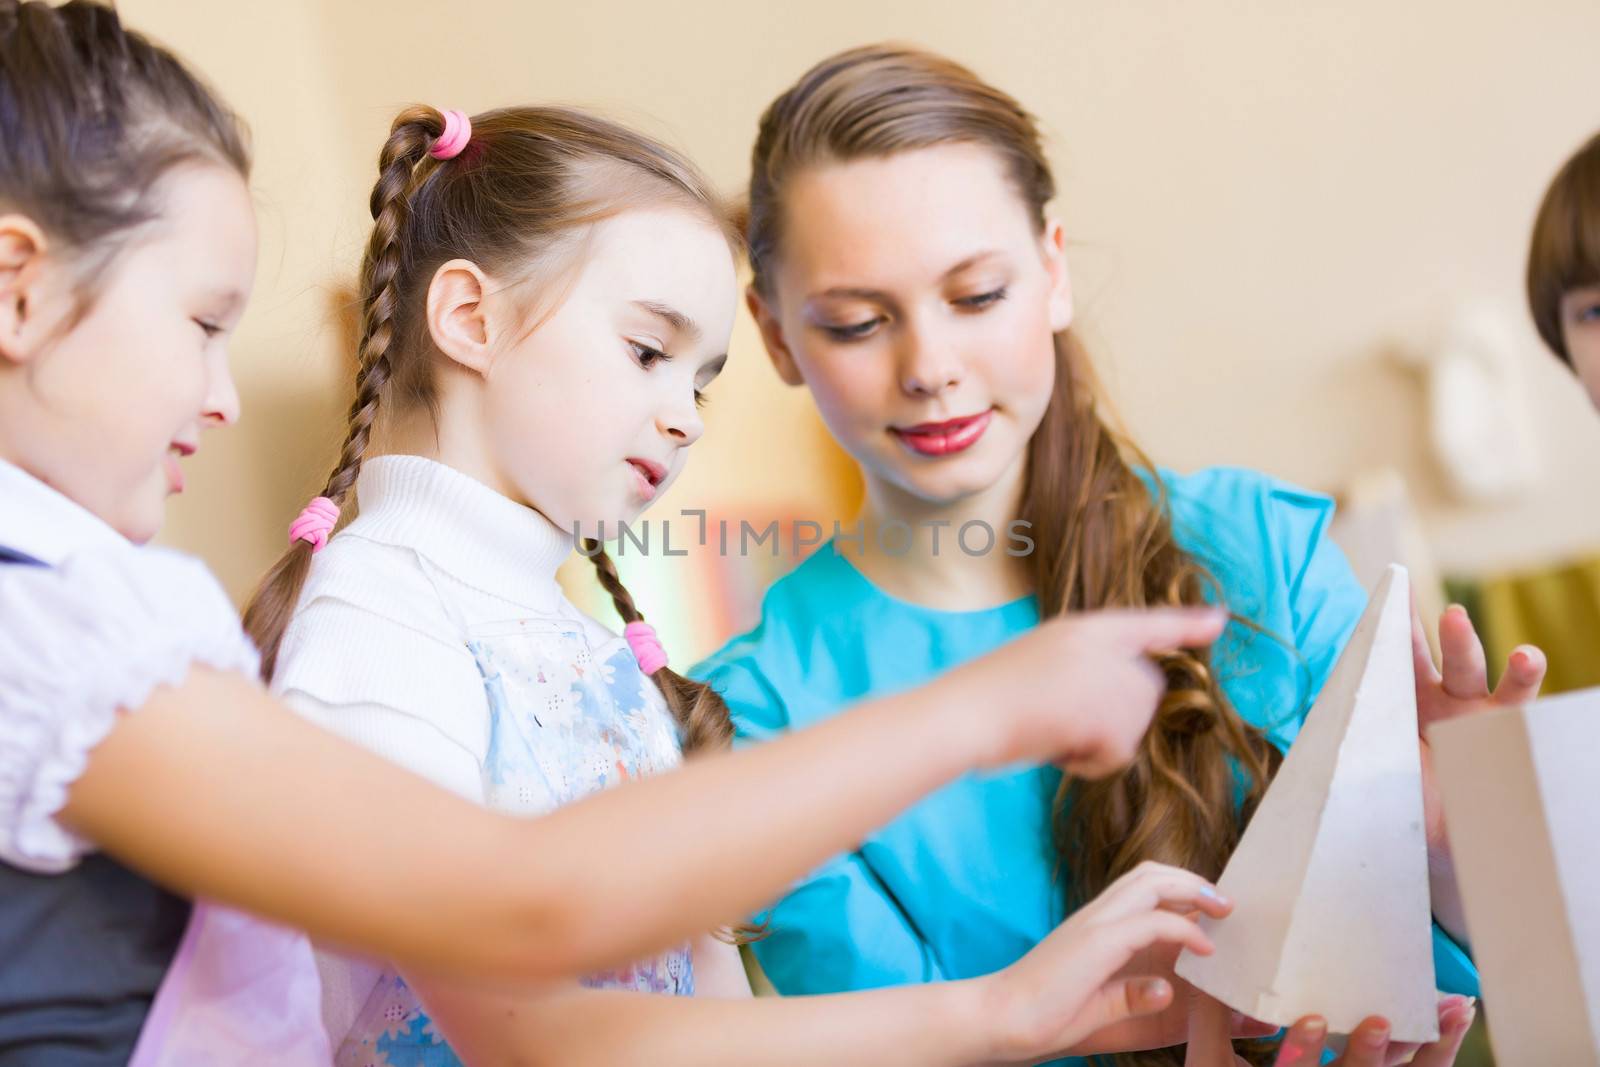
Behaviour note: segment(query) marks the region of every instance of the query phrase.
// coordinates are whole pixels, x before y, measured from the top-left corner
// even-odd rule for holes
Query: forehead
[[[257,235],[254,211],[245,182],[234,172],[216,164],[182,165],[161,178],[157,191],[159,214],[146,233],[131,246],[124,257],[136,269],[160,263],[156,275],[181,284],[203,284],[211,288],[248,293],[256,267]]]
[[[821,164],[797,173],[789,185],[784,203],[782,269],[793,272],[809,286],[934,277],[979,249],[1022,246],[1034,237],[1034,225],[998,154],[978,145],[954,144],[902,152],[886,157]]]
[[[732,329],[737,300],[736,278],[732,253],[723,234],[708,221],[682,208],[631,209],[596,225],[582,275],[574,290],[603,298],[630,301],[647,300],[666,304],[698,321],[711,344],[725,344]]]

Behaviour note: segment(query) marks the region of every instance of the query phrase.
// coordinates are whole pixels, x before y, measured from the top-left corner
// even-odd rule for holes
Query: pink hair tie
[[[668,657],[658,638],[654,627],[642,621],[627,623],[624,632],[628,643],[638,661],[640,669],[646,676],[651,675],[668,665]]]
[[[289,527],[289,540],[291,545],[302,540],[311,544],[313,553],[321,550],[327,542],[329,535],[339,520],[340,508],[327,497],[319,496],[310,501]]]
[[[430,155],[439,160],[449,160],[458,155],[470,140],[472,133],[471,121],[463,112],[453,109],[441,111],[444,119],[444,128],[429,151]]]

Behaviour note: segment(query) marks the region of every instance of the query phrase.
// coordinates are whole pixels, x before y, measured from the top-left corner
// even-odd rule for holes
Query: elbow
[[[504,902],[500,921],[483,923],[480,932],[499,976],[519,982],[570,981],[620,962],[631,954],[626,938],[620,936],[629,921],[621,920],[589,892],[552,871],[545,871],[539,886],[530,892],[524,883],[523,890]]]

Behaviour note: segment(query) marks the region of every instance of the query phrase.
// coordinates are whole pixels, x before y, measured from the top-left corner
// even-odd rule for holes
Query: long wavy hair
[[[1014,99],[948,59],[907,47],[876,45],[849,50],[820,62],[775,100],[762,116],[752,159],[746,239],[756,287],[768,300],[786,223],[784,196],[788,183],[809,165],[882,157],[952,143],[982,145],[1003,161],[1010,182],[1041,235],[1055,187],[1035,119]],[[1143,860],[1157,860],[1217,878],[1276,767],[1278,754],[1263,733],[1242,720],[1221,691],[1208,649],[1160,656],[1168,687],[1135,761],[1125,772],[1101,781],[1064,780],[1055,802],[1052,838],[1069,880],[1063,888],[1069,907],[1081,906]],[[1165,495],[1148,459],[1103,418],[1090,365],[1076,336],[1067,330],[1054,335],[1055,381],[1047,411],[1029,443],[1020,518],[1030,522],[1032,583],[1043,617],[1095,608],[1201,604],[1215,585],[1206,568],[1176,542]],[[1116,1056],[1124,1064],[1181,1064],[1181,1049]]]

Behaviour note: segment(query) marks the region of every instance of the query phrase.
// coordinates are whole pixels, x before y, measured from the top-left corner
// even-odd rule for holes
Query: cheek
[[[122,437],[132,452],[165,451],[169,441],[202,415],[208,384],[205,358],[194,339],[161,324],[137,321],[137,313],[112,325],[99,315],[73,332],[71,349],[63,352],[58,383],[70,383],[73,408],[90,411],[108,433]]]
[[[1055,347],[1047,307],[1041,302],[1039,306],[1019,309],[1019,313],[996,322],[996,329],[983,339],[980,358],[999,401],[1025,406],[1047,402],[1054,380],[1055,368]]]
[[[573,498],[638,445],[637,389],[631,389],[625,364],[620,373],[599,354],[581,358],[563,354],[571,350],[557,347],[538,352],[521,352],[496,365],[485,385],[485,429],[497,465],[514,479],[521,491],[540,504],[555,508],[577,504]]]
[[[1593,351],[1585,353],[1569,348],[1573,358],[1573,366],[1593,405],[1600,410],[1600,351]]]
[[[553,462],[569,462],[573,444],[572,439],[578,420],[573,417],[573,405],[552,402],[557,394],[548,383],[504,381],[490,384],[485,406],[485,430],[498,463],[504,468],[522,473],[538,470]]]
[[[819,411],[830,426],[842,429],[856,427],[873,431],[892,419],[890,408],[894,390],[890,360],[886,354],[857,353],[858,358],[830,358],[823,360],[806,373],[806,380]]]
[[[1600,326],[1573,327],[1565,326],[1563,339],[1570,357],[1572,367],[1595,406],[1600,409]]]

